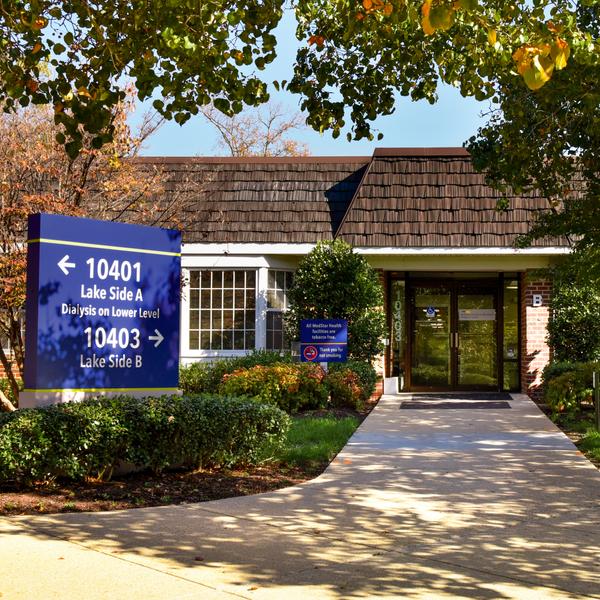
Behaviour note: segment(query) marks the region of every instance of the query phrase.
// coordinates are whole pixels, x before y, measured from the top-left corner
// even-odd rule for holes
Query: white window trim
[[[198,359],[207,359],[242,356],[247,354],[257,347],[257,318],[259,293],[258,289],[258,270],[245,267],[207,267],[194,265],[192,266],[182,266],[183,278],[182,295],[180,307],[180,360],[183,365]],[[256,270],[255,289],[255,344],[254,348],[240,349],[214,350],[210,349],[190,349],[190,301],[191,295],[190,276],[189,274],[190,270],[206,270],[219,271],[226,270],[249,271]],[[266,340],[266,328],[265,330],[265,342]]]

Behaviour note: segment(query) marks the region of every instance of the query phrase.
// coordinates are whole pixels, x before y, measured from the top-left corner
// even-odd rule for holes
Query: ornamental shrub
[[[256,350],[246,355],[216,360],[211,362],[199,362],[193,363],[180,369],[180,387],[185,394],[217,393],[225,375],[240,369],[261,365],[266,366],[278,363],[292,363],[291,353],[281,353],[276,351],[262,350]]]
[[[121,462],[128,462],[139,468],[149,468],[158,473],[169,465],[196,468],[203,466],[226,466],[254,462],[262,456],[263,447],[272,447],[283,443],[290,422],[287,415],[275,407],[238,398],[206,396],[170,396],[137,399],[126,396],[99,399],[17,411],[0,415],[0,480],[13,480],[24,482],[49,479],[60,476],[76,479],[87,477],[109,478],[115,465]]]
[[[545,400],[553,414],[564,413],[574,413],[581,409],[582,402],[591,401],[593,391],[591,387],[586,384],[581,372],[566,372],[552,379],[545,387]]]
[[[371,363],[367,361],[349,360],[345,363],[330,363],[328,368],[330,373],[349,369],[358,376],[361,389],[361,400],[365,401],[369,399],[375,390],[377,379],[377,372]]]
[[[580,367],[582,363],[571,361],[553,361],[545,366],[543,370],[542,377],[543,381],[547,384],[551,380],[565,373],[576,371]]]
[[[364,391],[358,375],[350,369],[334,370],[326,375],[326,381],[330,394],[330,401],[333,406],[339,408],[350,408],[355,410],[359,409],[364,398]]]
[[[544,398],[553,413],[574,412],[580,409],[582,402],[592,402],[593,371],[600,372],[600,362],[592,362],[580,363],[563,361],[551,363],[544,369],[543,376],[545,385],[544,392]]]
[[[294,275],[294,283],[288,294],[290,308],[286,315],[286,325],[289,339],[299,340],[300,320],[305,319],[330,319],[339,318],[348,320],[348,353],[351,358],[370,361],[383,351],[382,339],[386,336],[385,317],[383,311],[383,291],[376,272],[369,264],[365,258],[355,253],[350,245],[340,240],[329,242],[319,242],[311,252],[302,259]]]
[[[327,387],[323,384],[324,373],[319,365],[308,363],[282,364],[267,366],[258,365],[248,369],[239,369],[230,374],[226,374],[220,387],[220,392],[225,394],[249,396],[260,402],[274,405],[290,414],[301,410],[321,408],[325,406],[328,394]]]

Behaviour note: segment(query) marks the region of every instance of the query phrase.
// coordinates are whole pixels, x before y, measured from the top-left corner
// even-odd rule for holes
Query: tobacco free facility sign
[[[306,362],[347,362],[347,320],[341,319],[314,319],[314,320],[301,320],[300,337],[300,343],[301,361]]]
[[[47,214],[37,214],[29,217],[27,278],[25,391],[31,393],[71,391],[86,392],[109,391],[175,391],[178,385],[179,349],[179,308],[181,235],[179,231]]]

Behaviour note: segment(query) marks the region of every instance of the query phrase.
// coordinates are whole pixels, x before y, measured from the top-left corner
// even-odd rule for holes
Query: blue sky
[[[414,147],[461,146],[485,121],[480,114],[488,108],[488,104],[461,97],[458,91],[450,87],[440,89],[439,100],[434,106],[424,102],[412,102],[405,98],[398,98],[396,111],[393,115],[379,118],[374,126],[385,135],[380,142],[372,141],[348,142],[343,134],[335,141],[328,132],[321,135],[309,128],[294,135],[294,139],[306,143],[311,155],[371,155],[375,147]],[[201,117],[195,117],[182,126],[172,122],[165,123],[147,142],[142,152],[145,156],[209,156],[223,154],[217,147],[218,137],[213,126]],[[277,60],[260,74],[268,81],[290,79],[297,45],[295,41],[295,21],[288,11],[275,33],[279,41]],[[293,112],[299,111],[300,97],[284,92],[278,93],[271,89],[271,98]],[[141,105],[131,119],[134,127],[142,112],[151,104],[147,102],[147,106]]]

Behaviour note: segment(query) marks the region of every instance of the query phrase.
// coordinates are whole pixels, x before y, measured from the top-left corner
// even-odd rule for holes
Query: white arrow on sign
[[[152,341],[156,341],[156,342],[153,347],[158,347],[163,340],[164,340],[164,336],[157,330],[159,329],[155,329],[155,334],[157,335],[150,335],[148,339]]]
[[[70,255],[65,255],[57,264],[60,269],[62,270],[65,275],[69,275],[69,273],[68,269],[71,268],[75,268],[77,264],[70,262],[68,262],[70,257],[68,256]]]

